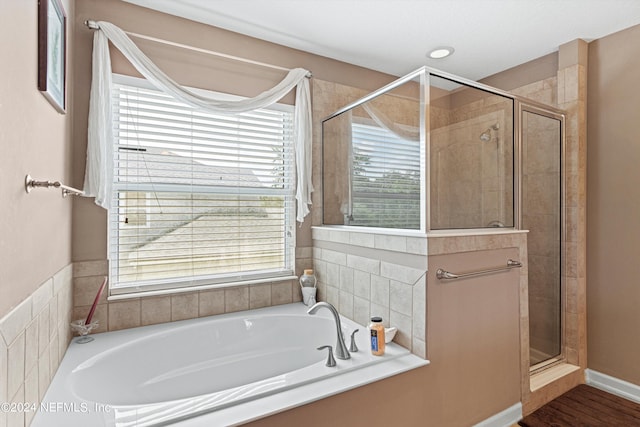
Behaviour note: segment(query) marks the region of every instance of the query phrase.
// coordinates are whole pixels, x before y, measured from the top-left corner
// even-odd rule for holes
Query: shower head
[[[486,142],[490,141],[492,137],[491,132],[492,130],[496,131],[500,129],[500,127],[499,123],[495,123],[485,130],[479,137],[481,141]]]

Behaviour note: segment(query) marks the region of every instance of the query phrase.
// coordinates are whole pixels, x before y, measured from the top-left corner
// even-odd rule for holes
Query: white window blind
[[[386,129],[368,124],[352,123],[352,177],[351,186],[352,204],[350,224],[362,226],[411,229],[420,229],[420,186],[421,182],[420,161],[420,147],[419,142],[404,139]]]
[[[289,276],[294,272],[295,221],[293,179],[292,108],[280,107],[235,115],[218,115],[193,109],[156,90],[116,82],[113,91],[114,131],[115,138],[113,200],[109,215],[109,245],[112,294],[157,290],[190,286],[224,284]]]

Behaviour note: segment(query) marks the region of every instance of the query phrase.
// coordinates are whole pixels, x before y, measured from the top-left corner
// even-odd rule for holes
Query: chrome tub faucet
[[[339,314],[333,305],[326,302],[318,302],[309,309],[307,313],[312,315],[316,313],[320,308],[327,308],[332,314],[334,318],[336,326],[337,340],[335,351],[335,356],[339,359],[345,360],[350,358],[350,354],[345,343],[340,320]]]

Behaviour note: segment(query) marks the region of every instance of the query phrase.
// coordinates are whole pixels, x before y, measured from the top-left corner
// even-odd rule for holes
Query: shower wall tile
[[[371,274],[363,271],[355,270],[354,273],[354,294],[360,296],[368,301],[370,298]]]
[[[349,232],[349,244],[356,246],[359,246],[373,248],[375,245],[375,235],[363,232]]]
[[[386,278],[381,277],[377,275],[371,275],[371,301],[375,301],[379,305],[386,307],[390,307],[390,280]]]
[[[376,234],[374,236],[375,248],[401,252],[407,252],[407,238],[403,236],[384,235]]]
[[[369,234],[347,230],[333,229],[327,234],[327,228],[314,227],[312,231],[314,246],[314,262],[319,272],[319,289],[318,300],[324,300],[334,305],[342,315],[364,325],[368,324],[372,315],[381,316],[386,327],[395,326],[399,330],[394,341],[412,351],[414,337],[419,345],[416,354],[425,358],[426,280],[427,250],[426,237],[401,236],[385,234]]]
[[[361,256],[351,254],[347,254],[347,265],[352,268],[361,271],[379,275],[381,262],[380,260],[368,258]]]
[[[0,402],[26,403],[39,405],[59,365],[62,346],[66,351],[71,335],[69,326],[72,307],[72,274],[73,268],[70,264],[45,281],[30,296],[0,320]],[[34,414],[26,412],[0,412],[0,426],[18,426],[29,425]]]
[[[339,281],[340,285],[340,290],[343,292],[347,292],[352,295],[354,291],[354,270],[350,268],[346,267],[340,266],[340,277]]]
[[[417,269],[410,267],[388,262],[382,261],[381,263],[380,276],[388,278],[397,280],[404,283],[412,285],[423,275],[424,275],[426,270]]]
[[[390,283],[390,309],[407,316],[412,316],[413,312],[413,287],[404,283],[392,280]]]

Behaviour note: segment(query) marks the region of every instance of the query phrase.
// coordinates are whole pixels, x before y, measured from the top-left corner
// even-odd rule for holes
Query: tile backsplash
[[[314,227],[312,231],[313,241],[313,261],[318,279],[318,299],[332,303],[342,315],[364,325],[370,324],[370,316],[381,316],[385,325],[397,327],[398,331],[394,341],[407,348],[420,357],[426,358],[426,296],[427,240],[426,236],[366,233],[343,228],[325,227]]]
[[[73,269],[71,263],[40,285],[38,289],[19,305],[0,320],[0,402],[25,403],[39,405],[65,353],[71,338],[70,321],[71,322]],[[20,427],[29,425],[35,413],[31,411],[0,411],[0,426]]]
[[[99,323],[96,333],[201,317],[291,303],[302,300],[299,284],[294,280],[179,293],[169,295],[142,297],[108,301],[106,291],[99,300],[94,317]],[[74,262],[73,270],[74,294],[73,319],[84,319],[90,309],[96,294],[104,278],[109,273],[107,260]],[[311,258],[311,247],[296,249],[296,258],[298,274],[305,268],[310,268]]]

